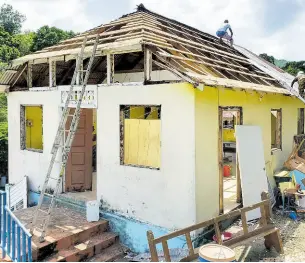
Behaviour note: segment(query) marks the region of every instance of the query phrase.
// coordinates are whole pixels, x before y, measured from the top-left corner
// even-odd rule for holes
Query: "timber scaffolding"
[[[92,71],[87,84],[100,84],[107,79],[107,85],[113,83],[114,73],[144,72],[144,84],[152,84],[157,82],[152,81],[151,72],[155,70],[166,70],[174,74],[182,81],[188,82],[200,88],[199,83],[214,87],[225,87],[246,90],[254,90],[260,94],[269,93],[279,93],[287,95],[295,95],[277,79],[265,72],[238,50],[220,42],[218,38],[191,27],[147,10],[142,4],[138,6],[137,11],[123,16],[107,24],[101,25],[67,40],[62,41],[58,44],[41,50],[29,55],[16,59],[0,78],[0,86],[8,91],[26,90],[33,87],[38,87],[62,85],[68,85],[71,80],[76,63],[75,59],[80,50],[84,37],[88,39],[85,51],[84,67],[88,64],[89,55],[92,50],[95,37],[99,34],[100,38],[95,59],[92,67]]]

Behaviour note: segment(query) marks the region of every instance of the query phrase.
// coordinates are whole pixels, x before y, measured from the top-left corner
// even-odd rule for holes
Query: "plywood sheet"
[[[242,190],[243,202],[244,207],[252,205],[261,201],[261,193],[264,191],[268,191],[268,185],[265,164],[263,141],[262,134],[261,130],[259,126],[252,126],[236,125],[236,145],[240,170]],[[250,211],[246,215],[248,221],[255,219],[260,218],[261,214],[259,209]]]

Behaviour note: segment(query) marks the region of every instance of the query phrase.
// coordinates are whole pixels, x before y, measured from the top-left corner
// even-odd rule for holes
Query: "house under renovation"
[[[86,201],[98,200],[103,217],[109,219],[114,229],[119,232],[122,241],[134,250],[139,252],[147,250],[146,230],[153,229],[155,233],[163,233],[199,222],[236,208],[242,204],[241,183],[236,157],[234,130],[235,125],[256,125],[262,128],[266,169],[271,185],[274,173],[280,169],[291,151],[293,134],[304,133],[304,104],[296,92],[286,85],[294,78],[266,62],[242,47],[236,46],[232,48],[213,36],[186,25],[149,11],[141,4],[135,12],[124,16],[107,24],[99,26],[58,44],[15,60],[0,80],[1,88],[7,92],[8,104],[9,148],[9,183],[18,183],[26,174],[33,201],[41,191],[51,157],[51,150],[77,62],[76,58],[86,37],[85,57],[81,63],[86,70],[97,35],[99,40],[85,93],[82,100],[80,121],[71,150],[61,186],[60,197],[80,206]],[[84,75],[79,73],[69,106],[72,115],[79,98]],[[58,176],[61,164],[55,164],[52,177]],[[222,176],[227,165],[231,170],[228,176]],[[62,134],[65,141],[67,129]],[[71,116],[66,124],[68,130]]]

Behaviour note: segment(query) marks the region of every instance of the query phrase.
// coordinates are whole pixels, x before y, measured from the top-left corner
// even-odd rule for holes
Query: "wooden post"
[[[49,86],[50,88],[55,87],[56,87],[56,61],[50,60],[49,61]]]
[[[164,240],[163,242],[162,240],[163,254],[164,252],[165,261],[167,262],[171,262],[170,252],[169,251],[168,244],[166,240]]]
[[[219,118],[218,141],[218,154],[219,174],[219,214],[223,214],[224,210],[223,197],[224,196],[223,193],[224,189],[223,188],[223,137],[222,139],[223,133],[222,135],[223,129],[223,110],[220,106],[219,108]]]
[[[32,75],[33,65],[29,62],[28,61],[27,70],[27,85],[29,89],[32,88]]]
[[[144,51],[144,83],[151,80],[152,66],[152,53],[149,49],[145,48]]]
[[[194,249],[192,244],[191,235],[190,237],[190,232],[189,232],[185,234],[188,248],[189,252],[190,257],[191,256],[194,255]]]
[[[147,231],[147,237],[150,251],[151,255],[151,262],[159,262],[159,260],[155,244],[154,243],[154,236],[152,231]]]
[[[272,209],[270,204],[269,193],[267,192],[263,192],[262,191],[261,196],[262,201],[267,200],[269,200],[269,203],[264,206],[265,213],[266,223],[268,224],[272,223],[271,221],[272,213]]]
[[[217,243],[221,245],[222,245],[223,242],[221,232],[219,227],[219,223],[214,217],[214,227],[217,240]]]
[[[107,54],[107,84],[109,85],[113,83],[114,77],[114,55],[112,54]]]
[[[236,201],[237,203],[241,203],[242,202],[241,185],[240,171],[238,154],[236,150],[236,188],[237,186],[236,193]],[[237,112],[236,121],[236,125],[241,125],[241,113],[239,109]]]

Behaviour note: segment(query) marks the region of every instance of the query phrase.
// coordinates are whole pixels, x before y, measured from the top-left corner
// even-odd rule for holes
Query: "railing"
[[[278,252],[283,252],[282,244],[279,236],[278,231],[272,223],[271,219],[270,202],[267,192],[262,192],[262,202],[240,209],[231,212],[197,224],[168,234],[157,238],[155,238],[152,231],[148,231],[147,234],[148,242],[151,255],[151,262],[159,262],[159,256],[157,250],[157,245],[161,244],[163,249],[164,257],[166,262],[170,262],[171,258],[168,243],[169,240],[181,236],[185,237],[188,250],[188,256],[180,260],[189,262],[198,258],[198,251],[195,250],[191,238],[191,232],[201,230],[208,227],[213,226],[216,236],[217,243],[228,247],[237,245],[245,240],[261,235],[264,236],[268,244],[275,247]],[[222,241],[222,233],[219,225],[222,221],[235,218],[241,215],[243,234],[226,241]],[[246,213],[255,209],[260,209],[261,213],[261,217],[259,221],[259,227],[254,230],[250,231],[247,224]],[[271,233],[276,233],[275,236]]]
[[[19,262],[32,262],[32,235],[28,231],[18,219],[12,212],[7,205],[7,195],[5,191],[0,191],[0,246],[2,250],[2,258],[5,258],[8,254],[12,261]]]
[[[97,108],[97,100],[98,102],[97,93],[97,86],[92,86],[88,85],[86,88],[83,98],[81,106],[83,108]],[[74,108],[75,108],[80,97],[82,90],[82,86],[74,86],[72,95],[71,95],[69,107]],[[68,93],[69,95],[70,86],[59,86],[59,90],[61,94],[61,105],[64,106],[67,99]]]

